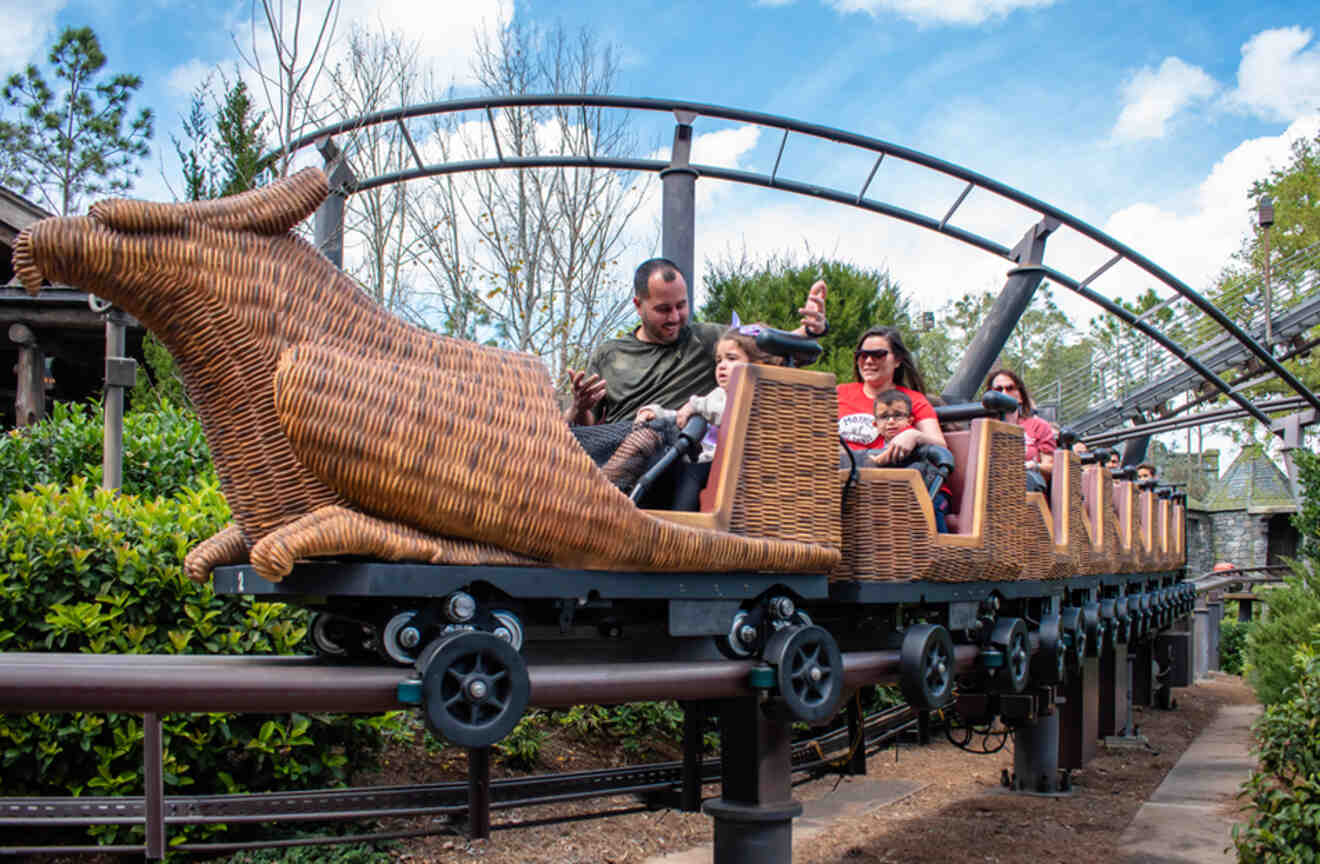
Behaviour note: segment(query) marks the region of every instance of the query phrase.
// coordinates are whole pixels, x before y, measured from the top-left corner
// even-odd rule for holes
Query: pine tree
[[[64,216],[75,211],[83,197],[127,190],[141,170],[135,164],[148,154],[148,143],[153,131],[154,112],[145,107],[133,119],[128,119],[129,101],[143,83],[139,75],[122,74],[100,81],[107,60],[91,27],[65,28],[47,57],[59,91],[52,88],[35,64],[9,78],[0,94],[7,104],[22,114],[18,122],[0,121],[0,180],[28,196],[37,191],[48,207]]]

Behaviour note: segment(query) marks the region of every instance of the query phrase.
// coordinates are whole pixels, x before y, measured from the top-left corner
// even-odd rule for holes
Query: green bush
[[[1281,701],[1288,686],[1296,680],[1297,669],[1292,659],[1298,646],[1306,644],[1311,631],[1320,621],[1320,579],[1305,563],[1297,563],[1285,584],[1269,589],[1266,613],[1252,628],[1247,640],[1247,676],[1262,704],[1271,705]]]
[[[1270,706],[1256,726],[1256,750],[1261,764],[1244,785],[1239,797],[1247,797],[1254,812],[1251,822],[1245,826],[1234,826],[1233,835],[1240,861],[1252,864],[1259,862],[1320,862],[1320,733],[1320,630],[1319,626],[1312,631],[1313,645],[1304,645],[1294,653],[1294,683],[1287,686],[1284,699]]]
[[[9,496],[0,529],[0,650],[101,653],[286,654],[295,652],[306,632],[306,612],[246,598],[218,598],[208,585],[194,584],[182,574],[182,558],[191,547],[227,523],[229,511],[214,481],[170,497],[142,498],[93,488],[79,476],[66,489],[47,484]],[[349,777],[348,752],[370,759],[398,717],[350,718],[338,715],[279,715],[189,714],[163,717],[166,793],[202,794],[331,785]],[[141,794],[142,734],[140,719],[133,715],[73,714],[0,715],[0,790],[9,795]],[[121,842],[134,828],[100,825],[89,830],[105,842]],[[189,828],[194,837],[217,829]]]
[[[1256,621],[1241,622],[1234,616],[1226,616],[1221,623],[1219,650],[1219,669],[1227,674],[1242,675],[1246,664],[1246,651],[1248,638]]]
[[[76,477],[84,477],[93,485],[99,485],[102,475],[103,413],[100,404],[78,403],[56,403],[51,416],[32,426],[13,430],[0,436],[0,497],[41,484],[67,485]],[[169,402],[129,412],[124,419],[123,492],[144,496],[171,495],[214,478],[209,449],[198,420],[192,412]]]

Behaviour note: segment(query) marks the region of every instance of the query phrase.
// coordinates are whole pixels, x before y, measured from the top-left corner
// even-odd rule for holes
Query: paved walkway
[[[1119,850],[1123,864],[1210,864],[1237,861],[1236,854],[1229,850],[1238,803],[1234,798],[1255,764],[1248,751],[1251,740],[1250,726],[1261,713],[1260,705],[1231,705],[1222,707],[1209,726],[1192,743],[1120,837]]]

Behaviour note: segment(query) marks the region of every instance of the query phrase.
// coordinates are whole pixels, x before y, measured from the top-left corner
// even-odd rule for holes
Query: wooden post
[[[32,330],[24,324],[16,323],[10,326],[8,333],[10,340],[19,345],[19,361],[15,371],[17,375],[17,388],[15,404],[15,425],[20,427],[32,425],[45,417],[45,357]]]

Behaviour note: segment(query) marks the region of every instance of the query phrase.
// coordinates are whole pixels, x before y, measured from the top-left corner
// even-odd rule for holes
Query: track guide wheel
[[[526,708],[530,693],[530,683],[524,659],[509,643],[491,634],[478,631],[465,631],[444,636],[430,643],[418,658],[417,667],[423,682],[423,713],[427,727],[435,734],[457,745],[472,748],[490,747],[513,730]]]
[[[786,627],[775,632],[766,645],[763,658],[775,668],[777,693],[788,711],[796,719],[815,725],[827,723],[837,713],[843,697],[843,662],[837,643],[832,635],[822,627],[810,625],[799,627]]]
[[[908,703],[919,710],[936,710],[948,704],[952,700],[954,671],[954,645],[949,631],[944,626],[925,623],[910,625],[905,631],[900,652],[900,687]]]

